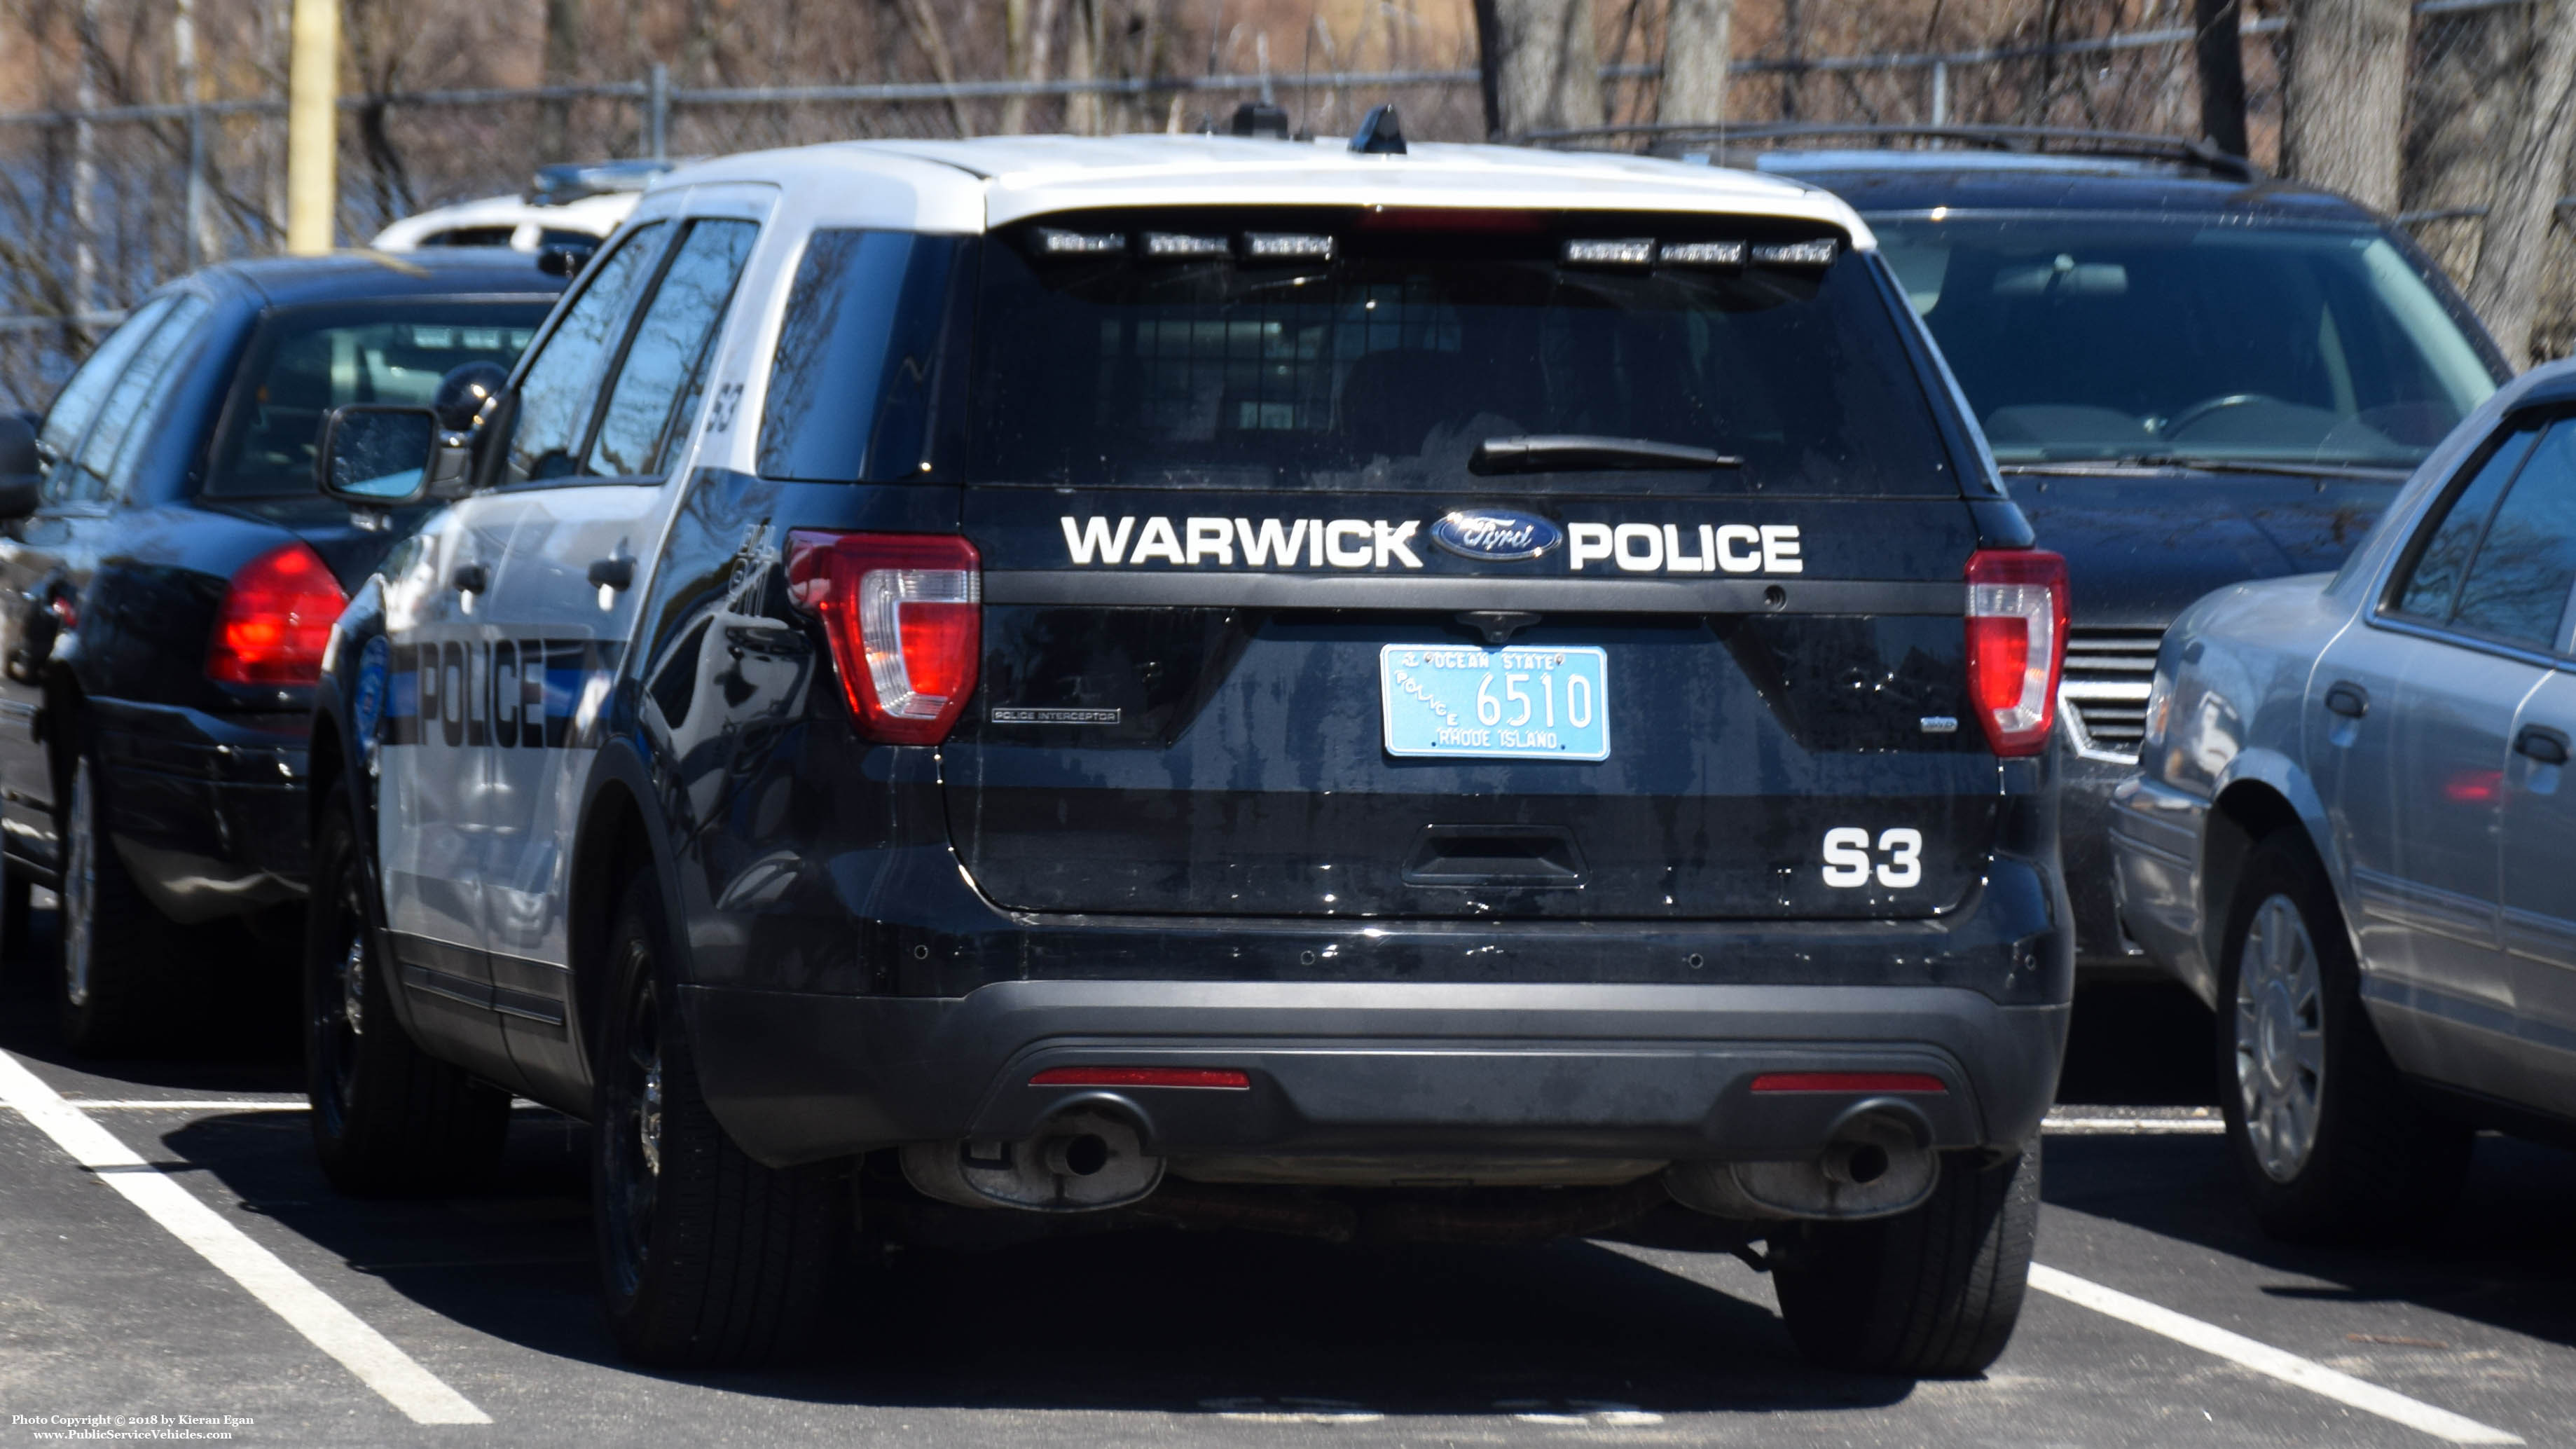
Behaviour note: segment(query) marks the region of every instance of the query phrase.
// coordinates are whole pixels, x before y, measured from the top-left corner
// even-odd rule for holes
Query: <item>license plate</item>
[[[1398,757],[1466,757],[1599,761],[1609,756],[1605,651],[1599,647],[1499,648],[1387,645],[1381,651],[1384,748]]]

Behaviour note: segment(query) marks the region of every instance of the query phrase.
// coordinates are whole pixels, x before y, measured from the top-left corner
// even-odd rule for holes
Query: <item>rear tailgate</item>
[[[1014,910],[1192,915],[1679,919],[1921,917],[1955,906],[1979,880],[1995,830],[1999,771],[1967,701],[1963,571],[1979,537],[1871,259],[1808,222],[1567,214],[1250,213],[1196,210],[1056,217],[987,242],[977,298],[974,444],[962,526],[984,568],[981,688],[941,755],[953,839],[979,889]],[[1607,453],[1565,450],[1569,434],[1611,440]]]
[[[967,532],[986,560],[984,689],[943,755],[953,833],[969,872],[997,903],[1028,910],[1210,914],[1688,918],[1928,915],[1956,903],[1980,875],[1993,825],[1997,763],[1972,721],[1964,690],[1961,566],[1976,544],[1967,509],[1956,500],[1555,500],[1545,519],[1577,537],[1623,528],[1699,543],[1773,530],[1773,573],[1624,572],[1596,558],[1574,573],[1563,545],[1530,562],[1469,561],[1429,541],[1439,519],[1488,501],[1357,494],[1330,500],[1351,523],[1337,537],[1371,540],[1365,569],[1246,569],[1242,537],[1334,538],[1335,519],[1279,519],[1276,496],[1028,495],[988,489],[971,502]],[[1133,562],[1134,544],[1169,535],[1233,541],[1234,564]],[[1863,829],[1876,856],[1862,884],[1829,884],[1821,848],[1836,827]],[[1126,562],[1076,563],[1065,534],[1127,535]],[[1397,720],[1399,731],[1445,708],[1440,738],[1388,738],[1388,694],[1427,706]],[[1375,540],[1402,540],[1377,567]],[[1457,753],[1396,755],[1428,743]]]

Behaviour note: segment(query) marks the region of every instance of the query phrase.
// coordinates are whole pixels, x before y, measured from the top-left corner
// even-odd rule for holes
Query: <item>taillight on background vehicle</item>
[[[2055,553],[2032,550],[1979,550],[1968,561],[1967,660],[1972,705],[1996,755],[2033,756],[2046,748],[2053,725],[2054,709],[2068,632],[2066,561]]]
[[[317,682],[331,629],[347,603],[347,597],[325,562],[306,542],[293,541],[265,551],[240,568],[231,579],[210,643],[205,673],[219,682],[255,685],[309,685]]]
[[[823,621],[846,698],[864,737],[888,743],[935,744],[945,739],[973,692],[980,661],[980,558],[966,539],[950,536],[798,531],[788,535],[788,575],[791,600]]]

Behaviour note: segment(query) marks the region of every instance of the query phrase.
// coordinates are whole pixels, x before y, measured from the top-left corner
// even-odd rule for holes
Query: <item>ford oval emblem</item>
[[[1440,547],[1464,558],[1498,561],[1526,560],[1538,557],[1562,545],[1564,534],[1556,524],[1532,514],[1509,509],[1479,508],[1452,511],[1432,525],[1431,536]]]

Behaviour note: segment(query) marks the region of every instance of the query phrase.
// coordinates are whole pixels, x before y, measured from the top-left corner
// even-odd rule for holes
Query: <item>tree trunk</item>
[[[1604,113],[1589,0],[1491,0],[1495,111],[1501,133],[1516,136],[1534,131],[1601,125]]]
[[[2548,0],[2531,6],[2518,83],[2513,86],[2514,112],[2504,133],[2506,142],[2493,186],[2476,267],[2468,292],[2501,349],[2516,366],[2528,365],[2532,330],[2537,314],[2544,253],[2566,170],[2571,139],[2576,139],[2576,20],[2570,0]]]
[[[2202,135],[2220,150],[2236,156],[2249,155],[2240,29],[2241,0],[2195,0],[2196,58]]]
[[[1657,98],[1655,120],[1666,123],[1721,123],[1726,117],[1726,94],[1729,77],[1733,0],[1672,0],[1667,23],[1662,79]]]
[[[2338,191],[2374,209],[2393,210],[2399,195],[2400,149],[2411,11],[2407,0],[2294,0],[2282,146],[2284,172],[2312,184]]]
[[[1073,0],[1066,77],[1069,81],[1086,82],[1097,78],[1100,53],[1101,8],[1108,0]],[[1086,90],[1067,95],[1065,130],[1078,135],[1098,135],[1102,130],[1102,107],[1099,93]]]
[[[544,10],[543,83],[548,86],[571,85],[579,66],[582,36],[580,0],[546,0]],[[537,156],[542,163],[570,160],[570,101],[554,99],[540,101],[536,141]]]
[[[2487,204],[2491,196],[2528,37],[2529,17],[2520,9],[2493,8],[2424,17],[2418,37],[2401,176],[2400,209],[2407,212],[2454,213],[2413,227],[2414,237],[2454,280],[2464,285],[2474,272],[2482,219],[2466,214]]]

